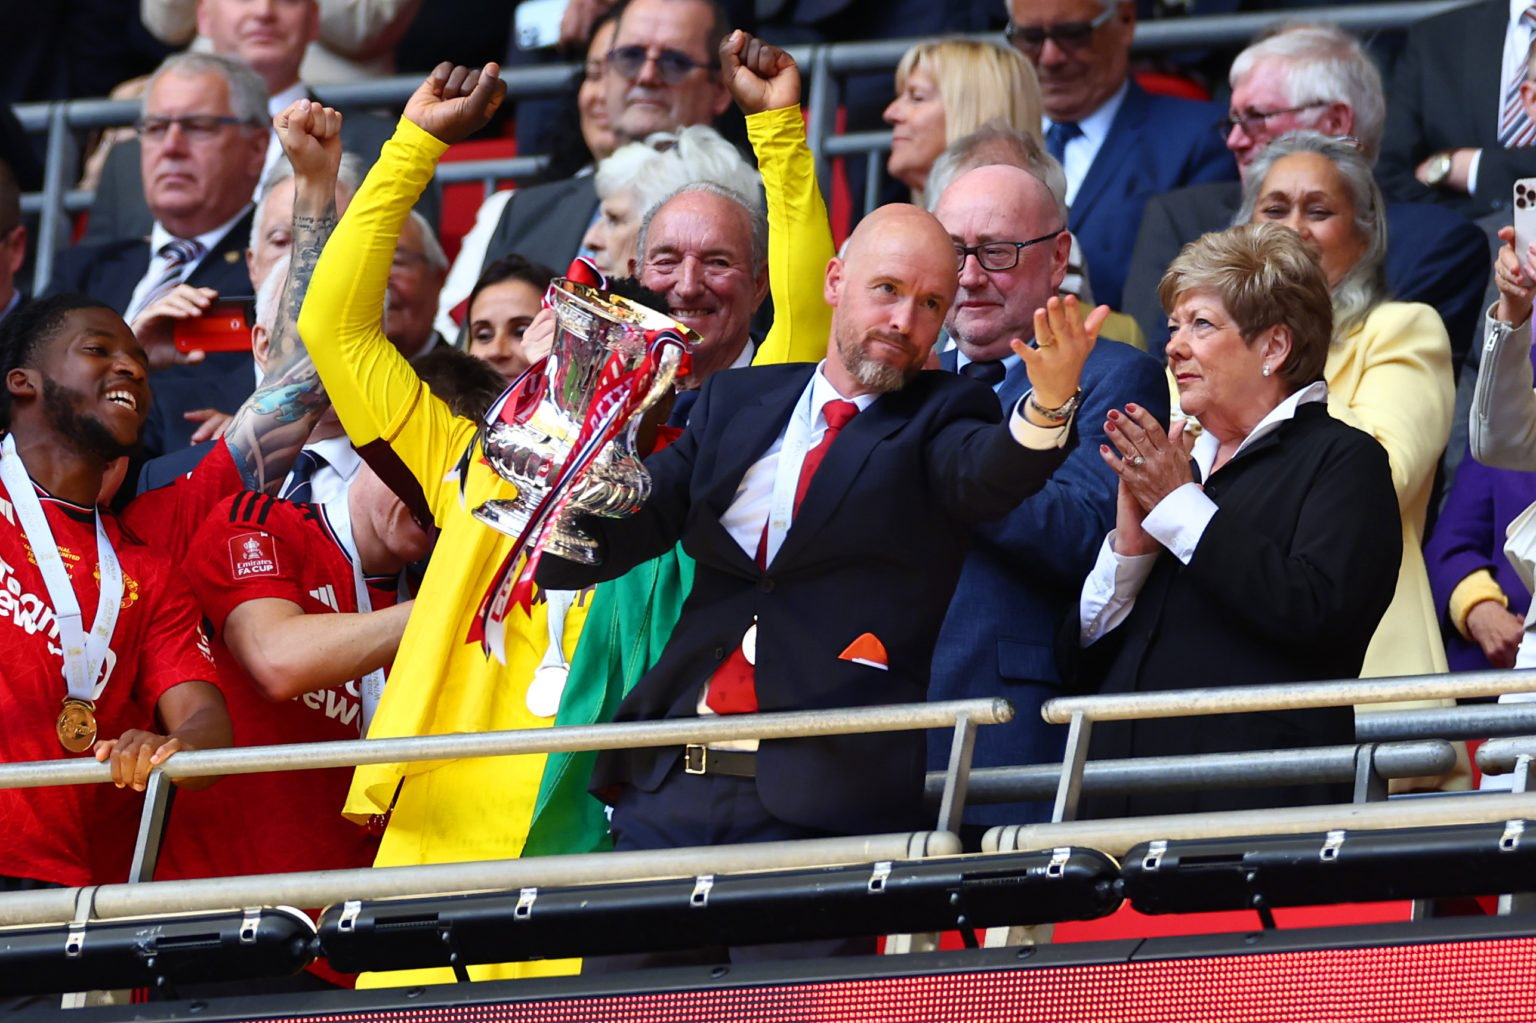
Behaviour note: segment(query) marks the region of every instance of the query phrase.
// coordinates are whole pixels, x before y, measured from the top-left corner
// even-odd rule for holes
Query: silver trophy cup
[[[636,513],[650,493],[650,477],[632,446],[643,413],[667,393],[697,335],[667,316],[607,292],[564,278],[554,281],[548,294],[558,322],[551,352],[540,371],[527,373],[514,387],[499,416],[482,428],[482,448],[491,467],[519,490],[513,499],[488,501],[472,511],[475,517],[493,528],[563,558],[589,565],[600,561],[595,540],[574,523],[583,513],[618,518]],[[535,536],[526,535],[542,507],[546,514],[558,479],[569,496],[562,510]],[[582,471],[572,474],[569,465],[603,434],[611,434]]]

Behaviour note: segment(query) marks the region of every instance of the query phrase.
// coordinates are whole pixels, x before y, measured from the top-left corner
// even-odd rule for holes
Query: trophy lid
[[[618,327],[627,338],[664,330],[674,332],[690,350],[702,340],[697,333],[668,315],[616,294],[567,278],[554,278],[547,293],[551,304],[564,324],[573,316],[583,320],[595,320]]]

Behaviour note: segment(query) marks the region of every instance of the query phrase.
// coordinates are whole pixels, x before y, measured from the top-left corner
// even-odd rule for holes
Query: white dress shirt
[[[311,450],[324,459],[324,464],[316,469],[310,479],[312,489],[310,503],[324,505],[345,492],[361,466],[362,461],[346,435],[311,442],[303,446],[307,450]],[[292,483],[291,472],[279,489],[279,493],[285,493]]]
[[[136,309],[141,300],[160,278],[169,260],[159,252],[168,243],[176,238],[157,221],[153,225],[150,240],[150,257],[147,269],[137,284],[126,308],[130,310]],[[184,282],[222,241],[230,230],[251,208],[247,204],[234,217],[210,231],[194,237],[204,247],[204,255],[199,261],[184,268],[181,278]]]
[[[1114,120],[1128,92],[1129,84],[1128,78],[1115,93],[1091,114],[1077,122],[1080,134],[1067,143],[1064,149],[1063,169],[1067,179],[1066,203],[1070,208],[1097,154],[1107,139]],[[1055,122],[1042,116],[1042,132],[1048,131]]]

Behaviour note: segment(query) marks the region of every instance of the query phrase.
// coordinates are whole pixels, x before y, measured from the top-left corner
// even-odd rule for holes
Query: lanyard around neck
[[[100,591],[95,617],[89,635],[84,630],[81,608],[39,498],[16,449],[13,436],[8,433],[0,443],[0,480],[7,490],[43,579],[59,629],[69,699],[94,702],[103,690],[107,680],[102,670],[119,614],[124,586],[121,568],[98,511],[94,511]]]

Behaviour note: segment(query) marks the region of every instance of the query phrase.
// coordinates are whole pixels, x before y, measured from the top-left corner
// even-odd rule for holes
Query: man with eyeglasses
[[[1009,0],[1008,38],[1035,66],[1042,91],[1045,135],[1049,152],[1063,164],[1067,180],[1068,226],[1082,246],[1096,300],[1119,308],[1129,259],[1128,244],[1148,197],[1191,184],[1232,179],[1237,175],[1230,156],[1208,129],[1220,112],[1213,104],[1147,93],[1129,76],[1129,53],[1136,22],[1135,0]]]
[[[1054,655],[1056,626],[1072,608],[1104,535],[1113,527],[1117,478],[1099,454],[1107,410],[1136,402],[1166,422],[1169,390],[1157,361],[1129,346],[1101,337],[1082,369],[1078,443],[1045,487],[999,521],[973,526],[974,538],[935,647],[929,695],[932,700],[1002,697],[1015,703],[1013,721],[977,732],[973,766],[986,767],[1040,763],[1060,758],[1065,730],[1043,723],[1038,705],[1060,692],[1065,678]],[[1034,313],[1057,294],[1067,270],[1069,248],[1063,195],[1050,185],[1049,156],[1036,150],[1017,165],[994,162],[960,173],[941,193],[933,211],[953,242],[959,267],[957,296],[945,324],[957,347],[941,356],[941,366],[990,384],[1004,409],[1016,404],[1031,386],[1028,370],[1009,342],[1034,338]],[[973,847],[985,826],[1045,819],[1036,804],[968,805],[965,837]],[[945,768],[954,735],[944,728],[929,734],[929,770]]]
[[[1230,112],[1210,134],[1222,134],[1242,174],[1270,141],[1293,130],[1308,129],[1355,139],[1367,159],[1374,161],[1380,152],[1386,107],[1379,71],[1354,37],[1333,25],[1296,25],[1258,40],[1238,55],[1232,66]],[[1454,369],[1459,373],[1481,314],[1489,264],[1487,244],[1476,227],[1454,212],[1425,203],[1390,202],[1387,207],[1389,245],[1384,266],[1389,288],[1400,300],[1428,303],[1438,310],[1451,337]],[[1167,337],[1166,318],[1157,295],[1157,283],[1181,247],[1204,233],[1229,227],[1241,201],[1242,184],[1223,182],[1182,189],[1150,200],[1143,215],[1127,278],[1123,308],[1140,322],[1154,354],[1161,354]]]
[[[616,144],[644,140],[651,134],[714,121],[730,107],[731,98],[721,81],[716,52],[732,27],[724,8],[715,0],[629,0],[617,7],[615,37],[604,62],[604,98]],[[598,215],[598,201],[591,175],[521,189],[508,203],[486,248],[485,265],[514,252],[553,266],[565,266],[582,251],[580,242]]]
[[[48,291],[81,291],[103,301],[123,315],[159,369],[175,361],[171,340],[174,322],[200,315],[217,296],[250,296],[254,292],[243,257],[250,230],[253,193],[262,171],[267,142],[266,91],[260,79],[245,65],[221,56],[187,53],[167,58],[149,81],[138,123],[144,198],[154,219],[148,238],[136,234],[101,243],[84,244],[60,253]],[[200,372],[225,372],[250,362],[249,353],[215,353],[196,367]]]
[[[269,98],[261,120],[265,124],[299,98],[316,98],[299,74],[307,52],[321,31],[318,0],[200,0],[196,5],[197,33],[208,42],[213,53],[234,59],[250,67],[264,83]],[[144,202],[137,144],[128,142],[114,146],[106,161],[93,203],[85,237],[86,241],[105,241],[149,232],[152,217]],[[362,110],[348,110],[342,129],[344,150],[358,154],[370,166],[393,129],[393,120]],[[281,158],[282,151],[275,132],[268,133],[262,182]],[[434,184],[418,206],[436,224],[441,192]],[[259,200],[259,182],[251,198]]]

